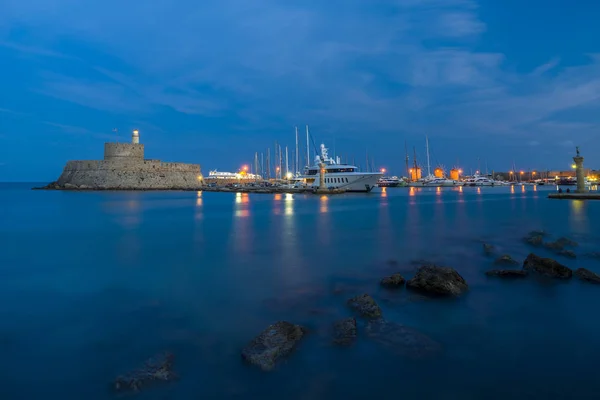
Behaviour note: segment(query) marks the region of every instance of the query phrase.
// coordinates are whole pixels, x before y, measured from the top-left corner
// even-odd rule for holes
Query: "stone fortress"
[[[68,161],[59,179],[44,188],[49,189],[112,190],[198,190],[204,182],[199,164],[174,163],[144,158],[144,145],[139,143],[139,130],[133,130],[131,143],[104,143],[104,160]]]

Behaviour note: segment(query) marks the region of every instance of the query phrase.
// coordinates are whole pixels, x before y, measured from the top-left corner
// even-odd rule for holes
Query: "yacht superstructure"
[[[320,186],[320,170],[322,166],[325,170],[324,179],[324,183],[327,188],[342,189],[349,192],[369,192],[376,186],[378,181],[383,175],[383,173],[367,172],[360,172],[356,166],[341,163],[339,157],[335,159],[329,157],[328,150],[323,143],[320,146],[320,155],[316,155],[313,166],[305,167],[304,173],[301,178],[307,186],[311,186],[316,188]]]

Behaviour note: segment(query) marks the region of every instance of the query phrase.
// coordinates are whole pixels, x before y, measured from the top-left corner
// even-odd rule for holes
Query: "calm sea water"
[[[543,188],[388,189],[378,193],[321,197],[310,195],[259,195],[189,192],[79,192],[29,191],[31,185],[3,184],[0,190],[0,399],[113,399],[110,385],[116,376],[139,366],[146,359],[165,350],[174,352],[179,381],[155,386],[134,396],[140,399],[259,398],[268,399],[395,398],[426,399],[532,399],[597,398],[600,388],[598,361],[600,354],[600,287],[573,281],[556,283],[530,278],[513,282],[487,278],[484,274],[493,261],[482,253],[482,240],[521,261],[531,250],[520,241],[529,230],[544,229],[556,237],[564,235],[579,241],[577,260],[560,259],[571,268],[586,267],[600,273],[600,262],[583,256],[587,252],[600,251],[600,202],[548,200]],[[387,319],[414,327],[443,344],[444,352],[437,358],[417,361],[398,357],[362,336],[352,348],[335,348],[328,345],[327,330],[333,320],[351,315],[345,304],[347,297],[367,291],[379,302]],[[396,293],[379,289],[378,279],[397,270],[410,278],[418,265],[417,260],[427,260],[457,268],[471,286],[468,294],[457,300],[424,300],[403,290]],[[266,374],[241,362],[240,349],[266,326],[282,318],[313,329],[295,353],[275,371]]]

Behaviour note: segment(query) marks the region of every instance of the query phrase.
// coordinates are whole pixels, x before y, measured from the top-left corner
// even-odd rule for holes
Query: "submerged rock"
[[[572,277],[572,270],[569,268],[550,258],[546,258],[540,257],[532,253],[530,253],[523,264],[523,270],[532,272],[551,277],[563,279],[568,279]]]
[[[296,325],[286,321],[279,321],[268,327],[248,344],[242,351],[242,358],[250,363],[259,367],[265,371],[273,370],[277,361],[291,353],[306,333],[306,329],[299,325]]]
[[[543,230],[532,230],[534,231],[530,231],[528,235],[529,237],[538,236],[548,236],[548,233]]]
[[[560,243],[557,241],[553,242],[549,242],[543,243],[543,246],[548,249],[556,251],[560,251],[564,249],[564,245]]]
[[[333,336],[334,334],[333,342],[334,344],[343,345],[348,345],[352,344],[355,340],[357,336],[357,326],[355,318],[347,318],[337,321],[333,325]]]
[[[575,252],[571,250],[565,249],[564,249],[559,252],[556,254],[561,255],[573,259],[577,257]]]
[[[527,271],[521,270],[498,269],[494,269],[496,270],[491,270],[484,273],[488,276],[490,276],[508,278],[526,277],[528,275]]]
[[[599,284],[600,284],[600,275],[597,274],[587,269],[583,268],[580,268],[575,271],[575,275],[581,280],[592,283]]]
[[[564,247],[577,247],[579,244],[575,241],[571,239],[565,237],[561,237],[554,242],[557,243],[563,246]]]
[[[382,316],[382,312],[379,306],[375,300],[371,296],[367,294],[363,294],[352,298],[347,301],[348,306],[358,313],[360,315],[365,318],[372,319],[380,318]]]
[[[468,285],[462,276],[455,270],[449,267],[431,266],[421,266],[418,270],[416,275],[407,282],[407,287],[413,289],[432,294],[443,295],[459,295],[468,290]]]
[[[516,265],[520,264],[509,255],[505,254],[501,256],[494,261],[494,264],[501,265]]]
[[[584,255],[586,256],[586,257],[600,260],[600,252],[591,252]]]
[[[155,358],[150,359],[146,361],[145,365],[141,368],[124,375],[117,377],[114,383],[115,390],[120,391],[138,391],[157,381],[161,381],[165,382],[175,380],[178,376],[173,372],[172,367],[174,356],[170,353],[166,353]]]
[[[399,355],[411,358],[421,358],[430,356],[440,352],[442,347],[439,343],[422,333],[413,328],[392,322],[380,319],[369,322],[366,327],[366,334],[371,339],[395,353]]]
[[[401,274],[397,273],[394,274],[383,278],[380,283],[382,287],[391,288],[399,288],[403,286],[406,281],[406,280]]]
[[[535,246],[541,246],[543,243],[543,236],[541,235],[531,235],[531,234],[528,236],[523,238],[524,242],[530,245]]]
[[[483,248],[484,252],[487,256],[488,255],[494,254],[493,253],[495,249],[493,245],[485,243],[483,243]]]

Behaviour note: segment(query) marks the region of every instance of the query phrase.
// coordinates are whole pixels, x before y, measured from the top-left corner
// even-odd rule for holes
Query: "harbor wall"
[[[158,160],[137,160],[131,157],[113,158],[107,160],[96,160],[68,161],[61,175],[56,183],[60,186],[66,188],[95,189],[124,189],[139,190],[182,189],[196,189],[201,187],[202,179],[200,164],[193,164],[162,162]]]

